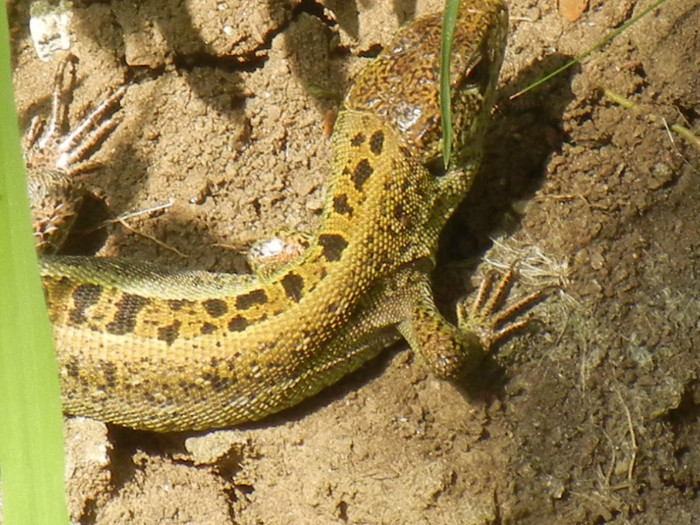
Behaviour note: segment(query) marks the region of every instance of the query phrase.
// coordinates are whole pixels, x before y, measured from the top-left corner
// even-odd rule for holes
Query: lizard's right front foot
[[[543,297],[543,293],[539,291],[530,294],[514,303],[504,307],[516,276],[516,271],[511,268],[494,287],[493,280],[494,275],[490,273],[483,279],[476,297],[469,309],[466,302],[459,304],[457,310],[459,329],[465,333],[472,333],[477,336],[485,350],[489,351],[493,346],[521,330],[529,323],[529,319],[514,320]]]

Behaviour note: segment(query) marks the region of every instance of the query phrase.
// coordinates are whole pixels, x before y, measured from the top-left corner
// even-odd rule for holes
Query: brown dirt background
[[[672,0],[565,74],[511,102],[508,96],[584,51],[651,4],[651,0],[591,1],[579,20],[567,22],[554,0],[512,0],[509,44],[483,170],[475,188],[446,231],[435,288],[447,312],[471,289],[480,272],[518,255],[539,253],[539,276],[521,283],[524,291],[558,280],[562,288],[535,309],[531,331],[503,345],[463,392],[430,377],[402,344],[303,405],[255,425],[204,434],[156,435],[125,430],[75,418],[67,420],[67,476],[72,520],[82,524],[322,524],[509,524],[688,524],[700,522],[700,283],[700,154],[664,124],[680,123],[700,134],[700,4],[686,0]],[[147,0],[140,2],[74,2],[71,51],[79,57],[78,84],[71,109],[72,122],[110,86],[131,81],[123,106],[124,121],[97,154],[104,166],[83,181],[103,201],[110,217],[170,202],[168,210],[108,227],[92,254],[135,257],[177,267],[229,271],[245,270],[241,248],[281,227],[312,231],[317,227],[331,155],[327,129],[338,101],[317,91],[340,97],[359,68],[379,51],[402,22],[440,7],[441,1],[297,0]],[[23,130],[33,115],[47,113],[55,61],[39,62],[28,34],[29,2],[8,2],[13,34],[16,96]],[[636,110],[625,109],[602,96],[605,87],[636,102]],[[182,253],[165,249],[144,236],[153,237]],[[503,246],[484,254],[499,235]]]

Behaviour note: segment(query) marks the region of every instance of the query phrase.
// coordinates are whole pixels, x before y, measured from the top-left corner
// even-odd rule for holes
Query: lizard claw
[[[494,286],[494,274],[490,273],[483,279],[471,308],[467,308],[466,302],[461,303],[457,308],[458,326],[463,331],[475,333],[487,351],[500,342],[523,329],[529,323],[530,319],[513,320],[536,303],[540,301],[543,296],[543,291],[538,291],[530,294],[506,306],[506,300],[511,290],[517,273],[512,267]]]

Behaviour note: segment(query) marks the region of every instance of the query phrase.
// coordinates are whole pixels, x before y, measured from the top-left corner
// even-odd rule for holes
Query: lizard
[[[265,272],[244,275],[196,271],[177,271],[130,259],[51,255],[40,257],[40,268],[59,366],[64,412],[142,430],[159,431],[191,431],[221,428],[264,418],[318,393],[402,338],[436,378],[457,381],[476,368],[493,343],[497,325],[533,301],[532,295],[498,315],[495,307],[505,293],[509,275],[489,298],[484,285],[469,315],[458,307],[458,324],[449,323],[435,305],[431,284],[439,235],[450,216],[465,197],[478,170],[507,35],[507,9],[503,0],[463,0],[458,14],[450,70],[454,141],[452,156],[442,160],[438,89],[441,13],[424,16],[405,25],[377,57],[359,73],[346,95],[332,131],[333,163],[318,231],[288,260],[265,263]]]

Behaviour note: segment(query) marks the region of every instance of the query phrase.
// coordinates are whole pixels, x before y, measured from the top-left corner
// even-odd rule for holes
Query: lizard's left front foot
[[[485,350],[489,350],[495,345],[522,329],[529,323],[529,319],[513,320],[542,298],[543,294],[539,291],[531,294],[504,308],[506,299],[510,292],[516,275],[515,270],[511,268],[494,287],[493,282],[493,274],[489,274],[483,279],[476,297],[470,309],[464,301],[457,307],[458,323],[459,329],[466,333],[474,333],[480,340]]]

